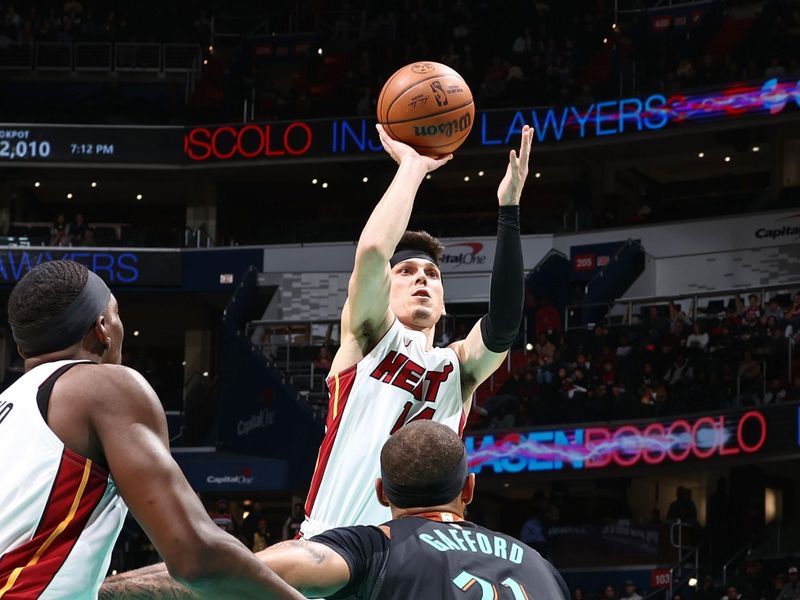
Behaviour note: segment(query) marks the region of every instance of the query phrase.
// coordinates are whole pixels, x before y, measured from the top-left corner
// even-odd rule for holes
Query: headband
[[[381,473],[383,488],[387,498],[395,507],[403,508],[431,507],[450,503],[462,490],[466,482],[468,474],[466,448],[461,458],[456,466],[442,479],[425,485],[406,486],[396,484],[392,479],[382,468]]]
[[[401,262],[414,258],[429,261],[438,267],[438,262],[428,253],[422,250],[411,249],[409,250],[405,250],[397,251],[390,259],[389,263],[392,268]]]
[[[65,310],[43,325],[27,328],[17,328],[12,331],[16,344],[27,357],[34,356],[67,348],[82,339],[88,329],[105,310],[109,302],[111,291],[103,280],[92,271],[88,271],[87,281],[83,289]]]

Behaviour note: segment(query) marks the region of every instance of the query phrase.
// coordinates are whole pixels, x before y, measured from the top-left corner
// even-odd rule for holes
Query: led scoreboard
[[[182,145],[183,127],[166,127],[20,124],[0,124],[0,165],[12,163],[118,163],[141,164],[180,164],[183,159]]]

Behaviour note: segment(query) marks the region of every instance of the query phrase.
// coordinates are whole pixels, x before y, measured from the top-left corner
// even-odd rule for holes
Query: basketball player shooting
[[[425,176],[450,161],[452,154],[436,158],[419,155],[412,147],[390,138],[379,124],[377,128],[385,151],[398,163],[397,173],[363,229],[356,249],[355,262],[341,319],[341,346],[333,361],[327,382],[330,396],[326,430],[306,504],[306,516],[300,535],[306,539],[335,527],[386,522],[391,516],[387,507],[378,504],[372,485],[380,471],[379,451],[390,435],[411,421],[428,419],[444,424],[461,435],[475,389],[500,366],[519,331],[522,313],[524,273],[520,238],[519,203],[526,178],[534,131],[526,125],[522,131],[519,152],[511,149],[507,169],[497,191],[499,205],[497,247],[492,271],[489,312],[475,325],[466,338],[445,348],[433,348],[435,326],[445,312],[443,283],[439,263],[444,248],[438,240],[425,232],[406,232],[417,191]]]

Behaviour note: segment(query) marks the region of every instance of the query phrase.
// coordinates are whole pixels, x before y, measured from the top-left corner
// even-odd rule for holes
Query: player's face
[[[443,312],[443,287],[439,268],[431,262],[421,259],[410,259],[399,263],[392,268],[391,275],[390,307],[393,312],[404,325],[425,328],[433,327],[439,320]]]
[[[103,313],[105,326],[107,334],[110,339],[110,344],[108,348],[102,356],[101,362],[105,364],[121,364],[122,343],[124,336],[124,328],[119,313],[119,308],[117,300],[112,293],[105,312]]]

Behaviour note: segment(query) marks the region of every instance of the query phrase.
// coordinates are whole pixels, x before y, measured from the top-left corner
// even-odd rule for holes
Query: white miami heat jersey
[[[38,366],[24,375],[0,396],[0,456],[2,460],[0,471],[0,599],[5,600],[94,600],[110,563],[112,549],[122,527],[127,509],[107,471],[88,459],[66,448],[47,425],[38,405],[37,396],[44,403],[43,395],[49,392],[55,379],[78,361],[58,361]]]
[[[446,425],[461,435],[465,420],[463,409],[459,361],[455,352],[448,348],[435,348],[426,352],[427,339],[424,333],[408,329],[396,320],[373,350],[356,364],[328,378],[329,406],[325,435],[322,443],[305,508],[306,518],[301,527],[301,535],[306,539],[335,527],[358,525],[378,525],[391,519],[390,510],[378,503],[375,493],[375,479],[380,476],[380,451],[390,435],[405,424],[418,419],[429,419]]]

